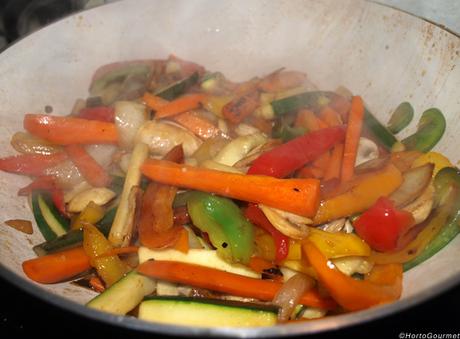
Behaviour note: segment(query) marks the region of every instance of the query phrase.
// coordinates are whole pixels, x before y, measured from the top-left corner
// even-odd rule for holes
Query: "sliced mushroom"
[[[263,144],[267,141],[267,137],[261,133],[257,133],[249,135],[241,136],[233,140],[220,150],[213,160],[217,162],[228,166],[232,166],[236,163],[242,159],[253,149],[258,146]]]
[[[144,143],[148,145],[151,153],[158,155],[164,155],[173,147],[182,143],[185,157],[190,157],[198,148],[201,145],[202,141],[190,132],[174,124],[165,122],[154,121],[147,121],[139,130],[136,136],[136,143]]]
[[[259,204],[259,207],[263,212],[272,225],[282,233],[287,236],[294,239],[303,239],[308,236],[309,231],[307,225],[312,224],[312,220],[308,218],[274,208]]]
[[[355,167],[361,164],[377,158],[379,157],[379,152],[377,144],[375,143],[371,140],[367,138],[361,137],[359,141],[359,144],[357,152],[357,156],[355,162]]]
[[[410,212],[413,216],[416,224],[420,223],[427,219],[433,207],[434,201],[434,194],[435,190],[433,185],[431,183],[418,198],[407,206],[405,206],[403,210]]]

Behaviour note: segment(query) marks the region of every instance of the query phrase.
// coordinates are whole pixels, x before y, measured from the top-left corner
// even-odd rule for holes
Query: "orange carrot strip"
[[[333,127],[342,125],[342,120],[339,114],[333,109],[329,106],[325,105],[322,109],[320,113],[320,116],[321,120],[325,122],[329,127]]]
[[[104,168],[97,163],[97,161],[89,154],[86,151],[81,145],[74,144],[66,146],[65,150],[73,162],[86,180],[92,185],[98,187],[104,187],[109,185],[111,181],[111,178]]]
[[[306,74],[296,71],[286,71],[280,70],[266,76],[260,83],[259,86],[260,89],[266,92],[277,92],[282,91],[299,86],[305,81],[307,77]]]
[[[180,165],[169,161],[149,159],[142,165],[141,170],[144,175],[155,181],[165,184],[219,194],[236,199],[263,204],[308,217],[314,216],[317,210],[319,202],[319,181],[314,179],[278,179],[273,177],[257,175],[248,175],[225,172],[185,165]]]
[[[148,276],[173,282],[199,287],[243,297],[254,298],[266,301],[272,301],[278,291],[282,287],[282,283],[269,280],[256,279],[203,266],[171,261],[162,261],[157,260],[145,262],[138,267],[138,272]],[[300,300],[300,304],[316,307],[331,309],[335,307],[335,302],[328,298],[321,297],[316,289],[312,289],[305,293]]]
[[[320,157],[313,161],[313,166],[317,168],[324,170],[322,171],[324,172],[328,166],[328,165],[330,161],[330,155],[331,157],[329,150],[328,150],[320,156]]]
[[[91,268],[90,261],[82,246],[59,252],[24,261],[22,265],[23,270],[27,277],[34,281],[45,284],[57,283],[69,278],[73,277]]]
[[[256,110],[260,103],[260,96],[258,90],[253,90],[251,86],[255,85],[251,82],[240,96],[237,97],[225,105],[222,109],[222,114],[230,123],[234,124],[238,124],[251,114]]]
[[[199,137],[204,140],[215,137],[222,134],[221,130],[215,126],[209,121],[203,117],[199,116],[196,112],[192,111],[188,111],[175,116],[172,119],[176,122],[186,128]]]
[[[343,156],[343,151],[344,145],[342,144],[338,144],[333,147],[330,158],[329,163],[325,171],[324,176],[324,180],[328,180],[336,178],[339,179],[340,177],[342,160]]]
[[[197,94],[188,94],[180,97],[172,101],[161,107],[156,111],[155,118],[157,119],[174,116],[174,115],[198,108],[203,100],[205,99],[206,95],[201,93]]]
[[[354,173],[355,162],[363,123],[364,109],[364,105],[361,96],[353,96],[352,101],[350,112],[348,119],[348,124],[346,134],[342,164],[341,181],[348,181],[353,177]]]
[[[302,109],[298,114],[295,122],[295,126],[298,127],[303,127],[309,130],[310,132],[319,130],[320,129],[326,128],[328,127],[326,123],[325,123],[315,115],[315,113],[311,111],[306,109]]]
[[[24,128],[32,134],[59,145],[80,144],[98,144],[103,143],[116,144],[118,141],[118,133],[115,124],[96,120],[92,120],[69,117],[54,116],[38,114],[26,114],[24,118]]]
[[[162,108],[170,102],[158,96],[156,96],[150,93],[146,92],[144,94],[142,99],[147,106],[152,109],[156,111],[160,110]]]

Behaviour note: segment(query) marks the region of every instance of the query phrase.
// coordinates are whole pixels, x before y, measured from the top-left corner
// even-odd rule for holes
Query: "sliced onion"
[[[11,140],[11,144],[14,149],[20,153],[29,154],[42,154],[46,155],[62,151],[62,148],[47,141],[25,132],[18,132],[13,135]]]
[[[285,282],[281,288],[277,293],[273,301],[274,304],[280,307],[278,314],[278,321],[288,321],[303,294],[315,286],[315,282],[312,278],[300,273],[297,273]]]
[[[78,169],[71,160],[67,160],[53,167],[46,170],[45,175],[53,176],[56,180],[59,186],[65,189],[69,189],[81,183],[84,179]]]
[[[145,106],[139,103],[134,102],[130,101],[119,101],[115,103],[115,122],[119,135],[119,143],[122,148],[127,149],[132,149],[136,135],[141,126],[147,121],[147,111]]]
[[[144,143],[149,146],[150,152],[156,155],[164,155],[172,148],[180,144],[183,144],[184,154],[186,157],[190,157],[199,147],[202,143],[202,141],[190,132],[175,124],[163,122],[154,121],[147,121],[139,130],[136,137],[136,142]]]
[[[100,144],[92,144],[94,145],[90,145],[86,146],[86,151],[98,162],[100,166],[107,169],[111,164],[112,162],[112,158],[117,149],[118,148],[114,145]]]
[[[259,208],[260,208],[267,218],[276,229],[285,235],[291,238],[301,240],[307,237],[309,233],[308,225],[313,223],[311,219],[300,216],[274,208],[259,204]]]
[[[384,157],[370,160],[362,163],[356,167],[355,168],[354,173],[360,175],[358,174],[363,174],[381,169],[387,164],[390,159],[389,155]]]
[[[263,134],[261,132],[249,135],[241,136],[233,140],[223,148],[219,152],[214,158],[213,160],[217,162],[228,166],[232,166],[239,161],[248,155],[250,151],[256,147],[266,143],[267,137]]]
[[[377,159],[379,156],[379,150],[377,144],[368,138],[360,137],[359,142],[356,159],[355,162],[355,166],[357,166],[370,160]]]
[[[403,173],[403,181],[400,187],[396,191],[392,193],[389,197],[395,204],[398,207],[402,207],[408,204],[413,201],[421,195],[431,181],[434,165],[430,163],[425,164],[425,165],[411,169]]]

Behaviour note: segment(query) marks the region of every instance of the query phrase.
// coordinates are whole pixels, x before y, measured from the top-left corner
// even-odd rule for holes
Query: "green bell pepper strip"
[[[450,167],[446,167],[437,174],[434,181],[435,191],[435,203],[439,203],[443,204],[450,196],[454,196],[450,209],[450,217],[447,222],[440,231],[428,244],[418,256],[411,260],[403,264],[403,269],[406,271],[414,267],[435,255],[460,233],[460,171],[456,168]]]
[[[408,150],[417,150],[425,153],[431,150],[438,142],[444,134],[446,127],[446,122],[445,118],[440,110],[436,108],[432,108],[425,111],[419,121],[418,125],[417,132],[403,140],[402,142]]]
[[[395,134],[399,133],[402,130],[408,126],[411,122],[414,116],[414,110],[412,106],[409,102],[402,102],[396,109],[391,116],[388,123],[388,127],[389,131]]]
[[[201,192],[193,192],[189,197],[187,204],[189,214],[194,225],[202,231],[207,233],[211,242],[217,249],[217,253],[224,259],[230,262],[248,264],[253,253],[253,242],[254,236],[253,225],[246,219],[237,205],[232,200]]]

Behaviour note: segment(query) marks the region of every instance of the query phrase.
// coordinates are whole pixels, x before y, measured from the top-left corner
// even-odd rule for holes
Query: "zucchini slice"
[[[195,298],[176,296],[154,296],[146,298],[140,305],[138,318],[144,320],[161,323],[189,326],[208,327],[247,327],[272,326],[276,324],[278,308],[271,305],[264,305],[252,303],[226,300],[199,298]]]
[[[145,296],[152,293],[155,289],[156,285],[156,281],[132,271],[109,288],[102,293],[91,300],[86,305],[87,307],[114,314],[123,315],[135,308],[142,300]]]
[[[32,205],[34,217],[40,231],[44,237],[46,241],[50,241],[60,236],[65,234],[68,230],[70,225],[69,220],[63,217],[54,205],[50,198],[46,194],[42,193],[34,193],[32,197]]]
[[[199,75],[198,72],[194,72],[193,74],[186,78],[178,81],[170,85],[163,89],[161,89],[154,94],[166,100],[172,100],[176,98],[186,92],[188,88],[189,88],[197,83],[199,79]]]

